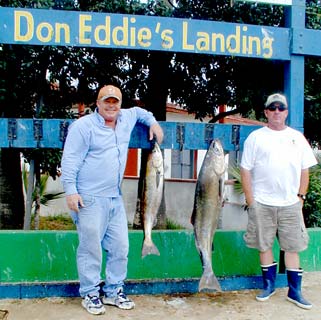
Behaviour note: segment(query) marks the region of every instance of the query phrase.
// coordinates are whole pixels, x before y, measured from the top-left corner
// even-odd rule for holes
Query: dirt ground
[[[285,300],[287,288],[279,288],[274,296],[265,302],[256,302],[255,295],[259,290],[227,291],[229,292],[207,294],[203,293],[184,295],[131,295],[136,304],[135,309],[127,311],[111,307],[106,307],[106,314],[99,316],[90,315],[80,306],[81,298],[50,298],[44,299],[0,300],[0,320],[68,320],[105,319],[118,320],[122,319],[139,320],[162,320],[166,319],[175,320],[207,320],[211,319],[230,320],[266,320],[270,319],[287,320],[321,320],[321,272],[304,273],[302,290],[304,295],[313,305],[312,310],[304,310]]]

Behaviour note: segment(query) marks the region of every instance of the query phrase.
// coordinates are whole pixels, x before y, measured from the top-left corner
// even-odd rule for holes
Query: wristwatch
[[[306,195],[298,193],[297,196],[301,198],[302,200],[306,200]]]

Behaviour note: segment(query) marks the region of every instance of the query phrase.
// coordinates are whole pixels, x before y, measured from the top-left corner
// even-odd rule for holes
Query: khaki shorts
[[[277,234],[281,250],[287,252],[299,252],[304,250],[308,247],[309,237],[303,220],[302,205],[300,201],[293,205],[284,207],[269,206],[255,201],[248,209],[248,221],[247,230],[244,236],[244,239],[248,247],[257,249],[261,252],[264,252],[272,248],[276,236]]]

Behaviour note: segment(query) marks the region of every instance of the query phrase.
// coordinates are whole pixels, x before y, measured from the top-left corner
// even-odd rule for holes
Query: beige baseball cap
[[[269,96],[268,97],[265,103],[265,108],[266,108],[272,104],[277,102],[282,104],[287,107],[288,106],[286,97],[284,95],[277,93]]]
[[[100,89],[97,100],[105,100],[109,98],[114,98],[121,102],[122,99],[122,94],[119,88],[116,87],[112,85],[106,85]]]

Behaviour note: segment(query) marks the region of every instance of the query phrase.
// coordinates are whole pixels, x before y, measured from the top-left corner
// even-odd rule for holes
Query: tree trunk
[[[17,149],[7,149],[3,148],[0,152],[0,229],[22,229],[24,216],[24,204],[23,187],[21,170],[16,169],[21,167],[20,162],[20,151]]]
[[[35,162],[35,179],[36,177],[35,192],[36,195],[35,200],[35,205],[34,224],[34,228],[35,230],[39,230],[40,214],[40,196],[41,198],[40,191],[40,181],[41,177],[39,163],[38,159],[36,159]]]
[[[31,160],[30,163],[28,176],[27,183],[27,187],[26,202],[25,209],[24,226],[24,230],[30,230],[31,228],[31,220],[32,210],[33,200],[34,180],[34,169],[35,163],[34,165],[34,160]]]

